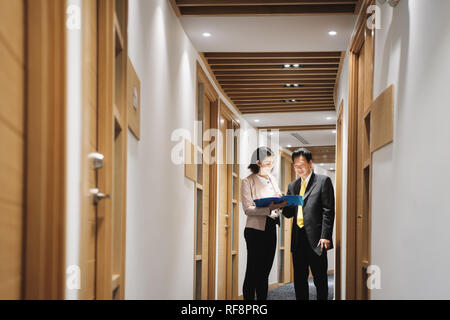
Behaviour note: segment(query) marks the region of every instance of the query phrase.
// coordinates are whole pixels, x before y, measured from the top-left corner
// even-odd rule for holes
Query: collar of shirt
[[[307,187],[313,172],[312,169],[310,173],[306,179],[306,187]],[[303,179],[301,179],[302,181],[303,183]]]
[[[263,177],[258,174],[256,174],[259,179],[263,182],[268,184],[271,183],[270,177],[269,176],[266,178]]]

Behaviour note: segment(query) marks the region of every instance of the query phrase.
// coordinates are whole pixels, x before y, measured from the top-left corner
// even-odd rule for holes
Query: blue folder
[[[272,202],[276,204],[287,200],[289,202],[285,205],[288,206],[296,206],[303,205],[303,200],[301,196],[295,195],[285,195],[287,196],[277,197],[270,197],[262,198],[254,200],[255,205],[258,207],[269,207],[270,203]]]

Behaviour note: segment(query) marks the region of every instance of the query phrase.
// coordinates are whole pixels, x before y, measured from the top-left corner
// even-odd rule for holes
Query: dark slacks
[[[243,296],[244,300],[255,300],[255,292],[257,300],[266,300],[268,291],[268,278],[272,267],[276,249],[276,222],[267,216],[265,231],[262,231],[250,228],[245,228],[244,235],[247,246],[247,265],[243,287]]]
[[[312,249],[306,235],[304,228],[303,228],[299,230],[298,229],[299,235],[297,246],[292,252],[294,269],[294,285],[297,300],[309,300],[309,287],[308,283],[309,271],[310,266],[317,292],[317,300],[328,300],[328,279],[327,272],[328,266],[327,257],[327,253],[325,249],[321,256],[318,256]]]

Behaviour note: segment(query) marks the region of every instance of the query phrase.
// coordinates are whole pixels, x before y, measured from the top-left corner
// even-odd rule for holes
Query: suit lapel
[[[301,178],[299,178],[295,181],[294,186],[294,195],[299,195],[301,186]]]
[[[314,171],[311,175],[311,177],[306,189],[305,194],[303,198],[303,200],[306,200],[309,195],[313,189],[316,183],[315,175]]]

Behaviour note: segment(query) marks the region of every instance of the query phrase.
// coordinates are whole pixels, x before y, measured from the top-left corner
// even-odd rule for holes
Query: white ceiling
[[[252,17],[196,17],[182,16],[180,19],[183,27],[196,49],[201,52],[261,52],[314,51],[343,51],[347,49],[356,18],[356,15],[309,15],[307,16],[274,16]],[[327,34],[332,30],[336,31],[337,35],[332,37]],[[201,35],[206,32],[211,33],[211,37],[206,38]]]
[[[255,127],[280,126],[308,125],[314,125],[335,124],[337,119],[336,112],[332,111],[326,112],[307,112],[285,113],[270,113],[248,114],[243,114],[243,118]],[[260,120],[256,123],[255,120]],[[328,120],[329,116],[332,118]]]
[[[279,132],[279,144],[283,147],[287,148],[292,147],[297,147],[320,146],[330,146],[336,144],[336,134],[333,133],[332,130],[322,130],[318,131],[300,131],[296,132],[304,138],[310,144],[304,144],[290,134],[295,132]]]

